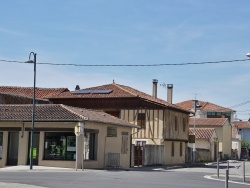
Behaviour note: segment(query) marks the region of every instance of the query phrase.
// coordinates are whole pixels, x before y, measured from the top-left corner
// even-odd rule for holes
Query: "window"
[[[121,154],[127,154],[128,148],[128,132],[122,132],[122,143],[121,150]]]
[[[44,153],[44,159],[47,160],[75,160],[76,156],[76,137],[74,133],[68,132],[46,132],[45,134]]]
[[[174,156],[174,142],[172,142],[171,152],[171,156]]]
[[[3,132],[0,132],[0,159],[2,159],[2,147],[3,143],[2,145],[3,141]]]
[[[177,127],[178,121],[177,116],[175,116],[175,129],[177,132]]]
[[[84,160],[96,160],[97,158],[97,146],[96,141],[97,137],[96,135],[98,134],[90,132],[85,132],[84,135]]]
[[[187,119],[183,118],[183,132],[187,131],[186,130],[186,120]]]
[[[180,142],[180,156],[182,156],[182,142]]]
[[[117,137],[117,127],[107,127],[107,137]]]
[[[141,127],[141,129],[145,129],[146,125],[146,120],[145,122],[146,118],[145,113],[138,113],[137,120],[137,125]]]

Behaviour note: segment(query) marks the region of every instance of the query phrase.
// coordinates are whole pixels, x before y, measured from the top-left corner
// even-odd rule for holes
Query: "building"
[[[26,87],[6,86],[0,86],[0,104],[32,104],[33,102],[33,88],[31,87]],[[35,97],[37,105],[38,104],[46,104],[51,103],[45,98],[47,97],[60,94],[61,93],[69,90],[66,88],[36,88]]]
[[[234,121],[234,115],[236,111],[232,110],[232,109],[220,106],[216,104],[210,103],[212,102],[203,101],[199,100],[199,105],[200,106],[196,107],[196,117],[199,118],[228,118],[228,119],[230,123]],[[195,105],[194,100],[189,100],[178,103],[176,103],[176,105],[181,107],[184,109],[194,111],[195,108],[194,103]]]
[[[218,150],[218,139],[215,128],[199,128],[193,129],[195,128],[189,128],[189,135],[195,135],[196,156],[196,161],[198,162],[211,161],[215,161],[217,160]],[[189,148],[192,148],[194,146],[190,143],[188,144]]]
[[[84,109],[58,104],[37,104],[35,109],[34,139],[32,151],[31,152],[30,142],[32,122],[32,105],[28,104],[20,105],[0,105],[0,168],[9,165],[27,165],[30,161],[30,152],[33,153],[33,159],[34,165],[75,168],[94,168],[96,169],[110,167],[119,167],[126,168],[130,167],[130,156],[131,146],[130,148],[132,128],[138,127],[101,111]]]
[[[157,80],[153,80],[153,91],[152,95],[147,94],[131,87],[114,83],[89,88],[81,89],[78,85],[75,91],[65,91],[60,94],[47,98],[55,104],[64,104],[83,108],[96,109],[100,109],[116,117],[118,117],[140,127],[140,129],[133,128],[132,135],[132,140],[133,144],[143,146],[147,145],[162,146],[163,148],[157,156],[162,159],[160,164],[170,164],[185,163],[186,155],[186,151],[188,140],[188,128],[189,116],[192,112],[172,104],[172,93],[173,85],[168,83],[168,102],[157,98]],[[143,160],[137,165],[144,165]]]
[[[227,159],[231,158],[232,140],[232,128],[230,123],[229,122],[228,118],[199,118],[193,119],[195,118],[190,118],[189,122],[189,126],[190,128],[194,128],[194,124],[196,128],[214,128],[218,138],[218,146],[219,158],[222,159]]]

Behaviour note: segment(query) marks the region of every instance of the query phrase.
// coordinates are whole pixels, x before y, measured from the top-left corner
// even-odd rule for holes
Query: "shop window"
[[[137,125],[140,126],[141,129],[145,129],[146,125],[146,117],[145,113],[138,113],[137,118]]]
[[[117,127],[107,127],[107,137],[117,137]]]
[[[84,134],[84,160],[96,160],[97,158],[97,146],[96,141],[97,137],[96,135],[98,134],[94,133],[86,132]]]
[[[75,160],[76,158],[76,136],[73,134],[75,133],[63,132],[46,132],[45,134],[44,153],[44,159],[47,160]]]
[[[2,159],[2,147],[3,143],[2,145],[3,141],[3,132],[0,132],[0,159]]]

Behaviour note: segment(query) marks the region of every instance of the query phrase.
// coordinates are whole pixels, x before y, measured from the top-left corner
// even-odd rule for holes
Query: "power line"
[[[176,63],[170,64],[172,63],[160,64],[120,64],[99,64],[75,64],[69,63],[71,64],[52,63],[41,63],[37,62],[36,64],[46,65],[59,66],[77,66],[94,67],[124,67],[122,66],[131,67],[136,67],[159,66],[177,66],[194,65],[212,64],[228,63],[233,62],[237,62],[250,61],[250,59],[243,59],[241,60],[231,60],[217,61],[213,61],[194,63]],[[2,62],[20,63],[29,63],[27,62],[17,61],[5,60],[0,60]]]

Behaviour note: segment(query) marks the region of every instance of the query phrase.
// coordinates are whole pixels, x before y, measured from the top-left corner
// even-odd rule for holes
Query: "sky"
[[[141,65],[164,64],[176,64],[212,62],[247,59],[246,54],[250,52],[250,0],[209,0],[159,0],[155,1],[147,0],[47,0],[40,1],[27,0],[9,0],[1,3],[0,10],[0,65],[1,69],[0,80],[0,86],[16,86],[33,87],[34,77],[34,69],[33,64],[9,62],[5,61],[14,61],[25,62],[29,60],[30,51],[37,54],[36,87],[55,88],[64,87],[74,90],[77,84],[82,89],[106,84],[115,83],[132,87],[152,95],[152,79],[158,79],[158,98],[167,100],[167,91],[163,84],[173,84],[173,103],[194,99],[211,102],[221,106],[231,108],[237,111],[237,118],[247,121],[250,117],[250,61],[244,61],[208,64],[187,65],[149,66],[61,66],[38,64],[41,63],[64,64],[99,65]],[[31,53],[31,59],[35,58]]]

